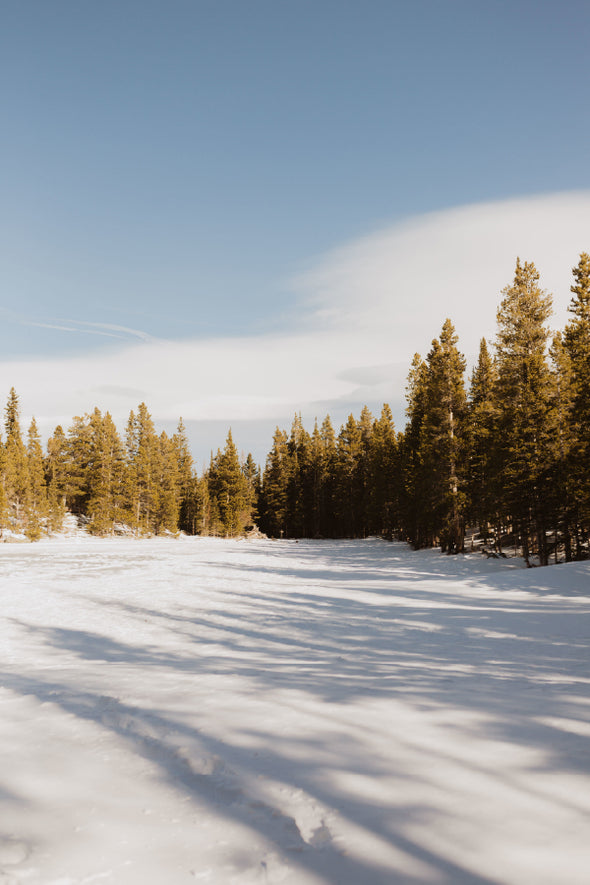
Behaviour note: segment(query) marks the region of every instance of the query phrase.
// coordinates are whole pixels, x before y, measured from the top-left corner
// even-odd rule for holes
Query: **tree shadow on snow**
[[[559,722],[584,723],[589,671],[587,638],[581,616],[588,608],[544,598],[543,576],[522,571],[522,595],[500,593],[514,587],[514,577],[501,569],[492,573],[455,558],[441,561],[378,543],[331,542],[293,545],[298,562],[290,560],[288,547],[275,548],[269,563],[253,546],[252,562],[195,559],[195,597],[167,611],[163,585],[161,610],[140,602],[91,597],[92,602],[139,625],[148,620],[162,631],[152,643],[123,641],[88,630],[18,624],[50,649],[81,661],[140,668],[149,684],[150,671],[233,675],[248,681],[262,696],[287,696],[296,707],[301,692],[325,705],[325,716],[334,717],[333,742],[329,748],[302,733],[270,737],[262,728],[242,732],[247,745],[230,744],[176,720],[170,713],[149,709],[59,681],[12,673],[3,674],[3,684],[12,690],[54,703],[78,718],[95,721],[127,742],[133,751],[155,762],[165,779],[269,839],[299,867],[338,885],[389,885],[435,881],[449,885],[494,885],[496,880],[463,867],[406,835],[408,822],[427,823],[434,810],[418,803],[383,814],[378,802],[351,796],[326,775],[337,769],[379,778],[428,778],[368,757],[360,723],[356,733],[338,731],[337,713],[362,698],[405,703],[417,711],[447,710],[482,714],[472,720],[450,721],[446,729],[456,732],[457,756],[447,748],[428,749],[435,761],[456,763],[465,742],[482,737],[538,750],[539,771],[590,771],[584,734],[561,727]],[[287,771],[291,788],[299,789],[359,827],[365,827],[431,872],[422,876],[344,855],[336,843],[305,838],[295,820],[276,806],[248,793],[247,779],[284,776]],[[205,772],[178,749],[185,744],[211,759],[225,760],[220,768]],[[490,775],[491,766],[465,757],[464,769]],[[234,577],[223,589],[215,587],[215,568]],[[205,601],[199,599],[199,581],[217,591]],[[239,604],[223,607],[223,592],[239,595]],[[398,746],[412,746],[412,735],[394,735]],[[456,586],[469,577],[470,593]]]

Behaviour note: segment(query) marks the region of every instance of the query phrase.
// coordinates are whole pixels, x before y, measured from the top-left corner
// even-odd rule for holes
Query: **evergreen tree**
[[[59,471],[60,485],[62,481],[68,509],[79,517],[87,514],[89,494],[88,478],[93,456],[93,450],[92,429],[90,423],[90,415],[81,416],[74,416],[72,424],[68,430],[67,443],[65,455],[65,464],[56,462],[56,467]],[[56,447],[60,445],[61,439],[57,436]],[[58,447],[55,455],[59,458],[61,454]]]
[[[61,531],[66,513],[66,503],[68,487],[68,441],[62,427],[58,425],[47,443],[46,474],[49,515],[49,527],[51,531]]]
[[[208,535],[212,533],[210,520],[211,514],[211,502],[209,492],[208,475],[205,473],[201,478],[193,474],[189,498],[190,511],[189,509],[190,526],[189,530],[191,534],[199,534]]]
[[[0,433],[0,538],[2,538],[5,529],[9,528],[10,524],[8,499],[6,494],[5,485],[5,450]]]
[[[172,439],[177,465],[179,498],[179,508],[178,525],[181,530],[190,534],[194,534],[198,515],[198,508],[195,496],[196,488],[193,473],[193,462],[189,447],[186,431],[182,418],[180,417],[176,432]]]
[[[181,499],[180,478],[180,472],[178,450],[174,440],[169,438],[163,431],[160,436],[160,469],[158,507],[156,519],[156,531],[160,533],[166,531],[175,533],[178,529]],[[185,487],[185,493],[189,490]]]
[[[211,496],[215,501],[219,514],[219,520],[222,532],[227,537],[234,537],[242,533],[246,525],[250,524],[251,516],[248,501],[248,492],[247,481],[241,468],[237,451],[230,429],[223,452],[219,451],[210,475],[209,491]]]
[[[433,537],[428,538],[424,517],[424,502],[427,490],[427,478],[420,452],[420,443],[426,410],[428,366],[417,352],[413,357],[406,388],[407,409],[406,414],[408,419],[405,430],[399,441],[400,464],[403,481],[401,489],[401,505],[400,510],[404,536],[414,547],[419,548],[433,542]]]
[[[346,422],[342,427],[338,436],[336,451],[336,510],[338,522],[338,534],[343,537],[355,537],[359,532],[359,528],[362,524],[364,515],[361,511],[362,501],[359,492],[361,485],[359,466],[363,447],[363,441],[360,426],[351,413]]]
[[[247,497],[247,507],[250,513],[250,518],[253,525],[255,524],[258,518],[258,503],[261,486],[261,481],[260,470],[251,453],[248,453],[243,465],[242,470],[246,481]]]
[[[124,490],[128,520],[138,533],[150,533],[156,530],[159,501],[159,491],[158,482],[160,474],[160,443],[150,414],[145,403],[140,403],[136,416],[132,410],[129,417],[126,434],[127,464]]]
[[[458,338],[451,321],[447,319],[443,325],[439,340],[434,340],[427,361],[428,368],[427,383],[427,401],[420,442],[421,459],[429,474],[429,521],[435,534],[439,536],[443,548],[450,552],[462,552],[464,544],[464,526],[463,515],[464,493],[462,489],[463,472],[461,468],[463,427],[466,410],[466,398],[463,379],[466,361],[457,348]]]
[[[288,440],[286,432],[281,430],[277,426],[273,438],[273,446],[267,457],[263,478],[261,500],[261,526],[264,532],[272,537],[279,537],[288,536],[287,512],[287,493],[289,477],[289,455],[287,445]]]
[[[500,413],[497,441],[503,491],[504,512],[511,516],[515,528],[519,530],[527,563],[534,542],[542,565],[546,564],[548,557],[546,538],[546,511],[542,484],[550,465],[551,449],[550,391],[551,386],[546,354],[548,331],[545,324],[551,313],[551,297],[538,287],[539,275],[533,263],[517,261],[514,282],[503,290],[503,299],[497,313],[498,328],[497,341],[497,407]]]
[[[17,529],[24,528],[26,517],[25,509],[30,491],[30,481],[26,448],[22,439],[19,417],[19,402],[15,389],[11,388],[5,412],[5,426],[6,440],[4,448],[4,488],[9,509],[14,518]]]
[[[358,423],[359,439],[360,444],[356,469],[356,487],[355,492],[357,500],[357,523],[355,531],[356,536],[364,537],[379,530],[376,524],[372,507],[373,501],[373,447],[374,419],[367,406],[363,406],[361,412]]]
[[[320,513],[319,520],[321,537],[333,537],[337,536],[336,515],[337,475],[337,448],[335,432],[329,415],[327,415],[322,423],[320,430],[321,450],[320,481]]]
[[[471,518],[478,526],[480,534],[487,540],[489,523],[497,523],[497,508],[495,504],[496,492],[492,483],[497,476],[494,461],[494,442],[498,413],[495,402],[496,367],[487,345],[486,338],[481,338],[478,361],[472,373],[469,396],[467,435],[467,445],[469,472],[468,481],[469,510]]]
[[[398,448],[393,419],[389,405],[384,403],[380,418],[374,422],[370,453],[371,457],[369,486],[370,490],[370,519],[371,531],[391,539],[399,526],[400,490],[400,474]]]
[[[27,459],[27,469],[29,480],[29,485],[25,504],[26,514],[26,534],[33,542],[41,537],[43,529],[43,522],[47,514],[48,509],[43,454],[40,437],[35,419],[33,417],[28,432]]]
[[[310,437],[304,428],[300,414],[296,414],[293,421],[290,435],[287,445],[287,492],[286,499],[287,521],[289,528],[289,536],[295,538],[306,537],[308,533],[308,527],[307,523],[311,498],[308,482]]]
[[[585,533],[590,529],[590,254],[582,253],[578,265],[573,269],[574,281],[570,289],[573,295],[568,309],[571,316],[564,330],[563,345],[569,359],[572,390],[571,419],[576,445],[572,446],[570,464],[576,490],[576,503]],[[578,540],[578,555],[581,547]]]
[[[308,443],[308,457],[306,481],[307,496],[306,500],[308,511],[308,524],[311,537],[318,538],[322,536],[322,506],[325,462],[323,441],[316,419],[314,423],[314,429]]]
[[[219,536],[223,536],[225,532],[222,521],[219,503],[220,486],[218,479],[218,469],[219,463],[222,457],[222,451],[218,449],[216,455],[211,454],[210,464],[204,478],[206,485],[206,493],[204,496],[204,501],[206,508],[203,520],[203,533],[208,535]]]
[[[103,417],[99,409],[95,409],[88,421],[90,436],[89,460],[86,465],[85,487],[87,504],[86,513],[90,520],[89,528],[92,533],[100,535],[111,534],[114,530],[116,522],[123,518],[123,482],[125,465],[123,446],[112,417],[108,411]]]
[[[578,437],[573,404],[575,395],[574,390],[572,362],[561,333],[555,333],[550,350],[552,365],[551,409],[555,425],[554,448],[552,459],[553,464],[549,500],[556,539],[555,544],[556,562],[560,540],[563,544],[566,562],[572,561],[572,532],[576,535],[578,555],[580,551],[580,538],[577,529],[579,523],[580,497],[581,487],[577,473]]]

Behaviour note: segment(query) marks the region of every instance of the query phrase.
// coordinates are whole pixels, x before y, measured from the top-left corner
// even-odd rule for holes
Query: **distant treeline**
[[[587,557],[590,526],[590,256],[584,252],[574,270],[569,319],[563,332],[550,333],[551,297],[539,287],[539,275],[533,263],[517,261],[513,282],[502,291],[495,346],[482,339],[478,359],[466,389],[464,360],[452,322],[447,319],[425,358],[414,356],[407,384],[407,423],[403,432],[396,432],[388,405],[376,419],[365,406],[357,420],[351,415],[337,435],[328,417],[309,434],[296,414],[290,433],[277,428],[262,475],[251,455],[240,460],[231,433],[202,476],[195,474],[182,420],[175,435],[157,434],[145,403],[130,418],[122,441],[109,414],[97,410],[74,421],[67,434],[58,426],[43,453],[34,420],[25,443],[20,436],[17,395],[12,389],[6,409],[5,439],[0,448],[0,527],[23,531],[32,539],[60,527],[67,509],[84,518],[91,533],[108,534],[124,528],[137,533],[183,532],[236,536],[256,526],[272,537],[303,538],[380,536],[409,540],[416,548],[439,545],[448,552],[462,552],[467,528],[478,532],[492,551],[513,543],[529,561],[533,555],[544,565],[551,557],[568,559]]]

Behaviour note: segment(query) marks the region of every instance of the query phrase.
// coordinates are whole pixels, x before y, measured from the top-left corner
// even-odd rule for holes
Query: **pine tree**
[[[293,421],[290,436],[287,444],[288,464],[287,494],[286,499],[287,521],[289,528],[289,536],[296,538],[306,537],[308,533],[308,518],[311,496],[308,482],[310,438],[303,425],[300,413],[296,414]]]
[[[360,439],[360,445],[357,462],[356,473],[357,521],[355,536],[364,537],[378,531],[372,510],[372,488],[373,476],[372,472],[373,450],[374,418],[366,405],[362,407],[358,423],[358,427]]]
[[[337,473],[337,448],[335,432],[329,415],[327,415],[322,423],[320,430],[321,448],[321,474],[320,497],[320,536],[325,537],[335,537],[337,533],[336,519]]]
[[[401,517],[404,537],[417,549],[435,541],[428,534],[425,522],[425,502],[428,486],[428,476],[422,461],[420,445],[427,403],[428,366],[417,352],[413,357],[406,388],[407,409],[406,414],[408,419],[405,430],[399,441],[400,462],[403,481],[401,492]]]
[[[51,531],[61,531],[66,513],[66,506],[68,486],[68,442],[62,427],[58,425],[47,443],[46,476],[49,514],[49,527]]]
[[[363,443],[360,426],[351,413],[346,422],[342,427],[337,439],[336,458],[336,511],[338,522],[338,534],[343,537],[355,538],[360,532],[360,527],[362,523],[361,504],[361,498],[359,492],[359,464],[361,457]]]
[[[439,340],[434,340],[427,361],[428,368],[427,385],[427,403],[420,444],[422,460],[429,473],[429,493],[430,521],[436,534],[440,537],[442,546],[450,553],[462,552],[464,544],[464,532],[463,509],[465,495],[463,490],[462,449],[466,401],[463,377],[465,369],[465,360],[457,348],[458,337],[451,322],[448,318],[443,325]]]
[[[190,533],[207,535],[211,534],[210,519],[211,503],[209,494],[208,477],[206,473],[201,478],[193,474],[191,487],[189,495],[190,508],[189,512],[190,524]]]
[[[203,497],[205,508],[203,523],[203,533],[208,535],[221,536],[225,534],[220,512],[219,501],[220,488],[218,474],[218,467],[222,456],[222,452],[219,448],[215,456],[211,453],[210,463],[209,467],[204,476],[206,491]]]
[[[218,452],[211,475],[209,489],[211,497],[215,499],[219,514],[219,519],[222,532],[226,537],[234,537],[242,533],[251,520],[251,515],[249,507],[247,482],[240,465],[237,449],[230,430],[228,434],[225,447],[223,452]]]
[[[26,536],[33,541],[37,540],[41,537],[43,530],[43,521],[47,515],[48,507],[42,445],[36,422],[33,417],[28,432],[27,459],[27,469],[29,480],[29,485],[25,503],[26,519]]]
[[[277,426],[273,438],[273,446],[268,455],[263,476],[260,513],[262,530],[272,537],[288,537],[287,510],[287,493],[289,477],[289,455],[287,445],[288,440],[286,432],[281,430]]]
[[[566,562],[572,561],[572,531],[578,542],[578,554],[580,541],[577,529],[579,518],[580,492],[581,486],[577,475],[576,464],[578,452],[578,437],[573,405],[574,401],[574,388],[572,362],[561,333],[555,333],[550,350],[552,363],[551,408],[555,426],[554,449],[552,456],[553,467],[551,477],[549,501],[556,538],[555,548],[556,562],[558,557],[559,541],[563,541]]]
[[[126,433],[127,467],[125,474],[125,494],[127,518],[138,533],[150,533],[156,530],[159,495],[158,481],[160,474],[160,443],[150,414],[145,403],[140,403],[136,416],[132,410],[129,417]]]
[[[546,564],[548,559],[546,536],[546,504],[543,493],[543,479],[549,469],[551,450],[550,390],[551,386],[546,354],[548,331],[545,324],[551,313],[551,297],[538,287],[539,275],[533,263],[517,261],[514,282],[503,290],[503,299],[497,313],[498,328],[497,341],[497,407],[500,413],[497,442],[503,488],[504,510],[520,533],[525,558],[528,564],[533,541],[536,545],[541,564]]]
[[[90,520],[89,529],[93,534],[104,535],[113,533],[116,523],[123,517],[123,482],[125,465],[123,446],[112,417],[108,411],[103,417],[99,409],[95,409],[88,421],[90,432],[90,456],[86,468],[85,482],[87,503],[86,514]]]
[[[307,504],[309,512],[308,523],[311,537],[316,538],[322,537],[322,507],[324,480],[325,457],[323,440],[316,419],[314,423],[314,429],[308,443],[308,462],[306,484],[308,493]]]
[[[190,534],[194,534],[196,529],[197,512],[195,494],[196,488],[193,473],[193,462],[189,447],[186,431],[182,418],[180,417],[176,432],[172,438],[177,463],[179,496],[180,494],[178,523],[179,529]]]
[[[63,481],[63,488],[68,508],[78,516],[86,516],[88,507],[89,494],[88,479],[89,469],[92,463],[93,451],[92,429],[90,425],[90,415],[74,416],[72,424],[68,430],[67,443],[65,457],[65,464],[59,463],[60,486]],[[62,442],[59,436],[56,441],[56,447]]]
[[[572,447],[570,465],[576,489],[577,508],[586,534],[590,528],[590,255],[582,252],[578,265],[573,269],[574,283],[571,287],[572,297],[569,307],[571,317],[564,330],[563,344],[568,356],[571,369],[572,394],[571,419],[575,436],[575,446]],[[581,550],[578,540],[578,555]]]
[[[2,538],[5,529],[9,528],[10,524],[8,500],[5,489],[5,450],[1,434],[0,435],[0,538]]]
[[[371,531],[391,539],[399,526],[400,490],[400,471],[398,457],[398,447],[392,413],[388,404],[384,404],[380,418],[374,422],[370,455],[370,495]]]
[[[253,527],[258,519],[258,503],[261,486],[261,481],[260,470],[254,459],[252,454],[249,452],[243,464],[242,469],[246,482],[247,496],[247,507],[250,513],[250,519]]]
[[[178,528],[181,498],[179,461],[177,447],[174,441],[163,431],[160,436],[160,469],[158,507],[156,519],[156,529],[158,533],[167,532],[176,533]]]
[[[496,367],[487,345],[486,338],[481,338],[478,361],[473,371],[470,383],[467,429],[468,486],[469,508],[471,519],[477,523],[480,534],[487,540],[489,523],[497,523],[497,509],[494,505],[495,500],[494,479],[498,477],[494,462],[494,443],[498,413],[495,402]]]
[[[4,487],[9,509],[14,518],[16,526],[19,530],[24,527],[26,516],[25,509],[30,490],[30,481],[26,448],[22,439],[19,417],[19,402],[15,389],[11,388],[5,412],[5,423],[6,441],[4,449]]]

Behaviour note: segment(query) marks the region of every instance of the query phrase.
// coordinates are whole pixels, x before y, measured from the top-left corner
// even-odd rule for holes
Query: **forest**
[[[357,419],[352,414],[337,434],[328,415],[309,432],[296,414],[289,432],[277,427],[262,471],[251,455],[241,459],[231,433],[200,477],[195,471],[182,418],[174,435],[158,434],[145,402],[131,412],[122,437],[108,412],[94,411],[74,418],[67,431],[57,425],[44,450],[34,418],[24,436],[20,424],[18,394],[11,388],[5,411],[4,433],[0,440],[0,537],[19,533],[31,540],[59,531],[69,511],[95,535],[185,533],[235,537],[258,529],[269,536],[288,538],[359,538],[370,536],[406,540],[416,548],[439,546],[447,553],[461,553],[476,538],[488,555],[500,556],[509,547],[521,554],[528,564],[587,558],[589,554],[590,516],[590,255],[583,253],[574,271],[568,320],[563,331],[550,332],[552,297],[541,288],[535,264],[517,260],[513,281],[502,290],[494,344],[482,338],[477,361],[466,384],[466,365],[452,321],[448,318],[424,358],[416,353],[408,373],[406,428],[397,431],[387,403],[376,418],[365,406]]]

